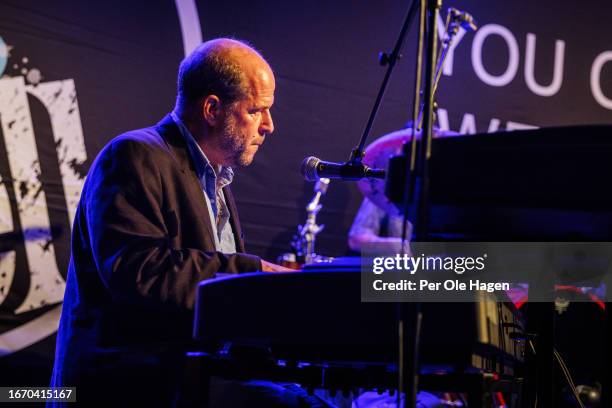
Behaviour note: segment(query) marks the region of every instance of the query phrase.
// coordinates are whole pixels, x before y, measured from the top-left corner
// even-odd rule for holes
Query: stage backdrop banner
[[[302,180],[298,169],[303,158],[312,154],[328,161],[345,161],[362,132],[385,69],[377,63],[378,52],[391,51],[409,5],[404,1],[299,1],[261,0],[222,2],[206,0],[124,1],[110,0],[97,2],[5,0],[0,6],[0,354],[8,354],[27,347],[54,332],[65,285],[72,222],[87,170],[102,147],[113,137],[125,131],[154,124],[174,107],[177,65],[200,41],[229,35],[252,43],[270,61],[277,78],[276,101],[272,111],[276,127],[251,167],[237,171],[234,188],[245,230],[248,250],[271,259],[286,251],[298,224],[305,222],[304,208],[312,195],[312,184]],[[607,21],[612,5],[602,0],[589,1],[589,7],[573,2],[519,0],[514,2],[445,1],[442,16],[451,5],[471,13],[480,27],[476,33],[460,31],[447,59],[438,94],[438,126],[464,133],[487,132],[545,126],[612,122],[612,28]],[[318,253],[336,256],[346,253],[346,234],[362,197],[353,184],[332,181],[318,220],[327,226],[318,239]],[[415,33],[412,28],[369,140],[403,127],[412,109]]]

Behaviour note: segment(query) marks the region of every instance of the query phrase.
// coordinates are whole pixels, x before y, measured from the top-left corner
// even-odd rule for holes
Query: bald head
[[[244,42],[226,38],[221,38],[204,42],[182,61],[179,69],[178,84],[177,109],[184,110],[195,106],[208,95],[217,95],[223,103],[230,104],[249,95],[253,78],[264,75],[273,75],[270,67],[263,57],[254,49]]]

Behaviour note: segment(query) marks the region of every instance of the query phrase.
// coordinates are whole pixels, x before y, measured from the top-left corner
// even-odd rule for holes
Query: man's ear
[[[202,114],[206,122],[211,126],[216,126],[222,119],[223,112],[222,103],[220,99],[215,95],[208,95],[203,99],[202,110]]]

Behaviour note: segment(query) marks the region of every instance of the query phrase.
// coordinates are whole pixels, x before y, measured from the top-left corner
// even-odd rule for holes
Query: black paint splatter
[[[78,176],[79,179],[84,179],[87,173],[87,170],[85,166],[85,161],[79,161],[78,162],[76,158],[68,162],[69,166],[73,169]]]
[[[50,239],[45,242],[45,243],[42,247],[42,248],[44,252],[48,252],[52,244],[52,240]]]
[[[43,191],[43,189],[42,185],[39,185],[39,186],[35,193],[33,197],[33,200],[34,202]]]
[[[19,189],[21,198],[24,198],[27,194],[29,190],[28,186],[26,181],[21,181],[19,184]]]

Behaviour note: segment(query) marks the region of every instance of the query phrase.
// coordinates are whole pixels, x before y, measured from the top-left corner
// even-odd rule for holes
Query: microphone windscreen
[[[308,181],[315,181],[319,179],[316,173],[316,167],[321,160],[313,156],[309,156],[304,159],[301,165],[301,173],[304,178]]]

